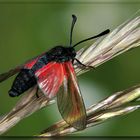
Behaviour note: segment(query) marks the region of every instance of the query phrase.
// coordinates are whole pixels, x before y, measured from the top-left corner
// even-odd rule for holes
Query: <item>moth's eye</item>
[[[63,54],[62,53],[62,51],[60,50],[56,53],[59,55]]]
[[[72,53],[75,54],[76,53],[75,50],[72,50]]]

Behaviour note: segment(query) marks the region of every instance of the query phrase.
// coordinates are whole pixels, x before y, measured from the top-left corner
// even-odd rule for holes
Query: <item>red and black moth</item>
[[[72,45],[72,35],[73,29],[77,19],[75,15],[72,15],[73,20],[72,21],[70,36],[70,45],[67,47],[61,46],[57,46],[46,52],[36,57],[22,65],[16,67],[16,68],[12,69],[6,73],[0,74],[0,82],[1,82],[14,75],[18,73],[8,94],[12,97],[18,96],[36,85],[38,86],[38,88],[36,92],[37,97],[39,96],[37,95],[38,89],[40,89],[48,99],[53,99],[51,98],[57,97],[57,100],[58,108],[64,120],[70,125],[76,129],[81,130],[85,128],[86,126],[86,111],[85,107],[78,84],[76,76],[73,65],[74,60],[78,62],[82,67],[87,68],[91,68],[91,66],[86,66],[76,59],[76,52],[74,48],[81,43],[91,39],[99,37],[108,33],[109,33],[109,29],[108,29],[101,33],[97,35],[83,40],[79,42],[74,45]]]

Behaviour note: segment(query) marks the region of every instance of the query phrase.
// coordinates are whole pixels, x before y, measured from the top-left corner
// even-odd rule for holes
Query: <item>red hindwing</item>
[[[38,61],[39,57],[36,58],[26,63],[24,66],[25,69],[31,69],[36,62]]]
[[[49,63],[37,71],[36,70],[35,75],[37,78],[38,85],[39,87],[45,95],[49,98],[51,98],[55,96],[58,91],[60,86],[61,86],[63,79],[64,76],[63,71],[63,67],[61,63],[51,62]]]
[[[46,53],[42,53],[42,54],[32,59],[27,61],[24,65],[24,68],[27,69],[31,69],[34,65],[39,59],[39,58],[45,54]]]

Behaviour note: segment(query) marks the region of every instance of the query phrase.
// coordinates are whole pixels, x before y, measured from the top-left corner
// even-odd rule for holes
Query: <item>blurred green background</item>
[[[98,1],[53,1],[48,2],[44,0],[18,1],[6,0],[4,1],[0,1],[0,73],[1,73],[53,47],[60,44],[66,46],[69,42],[69,37],[71,22],[71,15],[76,14],[78,18],[73,35],[73,42],[76,42],[80,40],[96,34],[108,28],[112,30],[123,22],[130,18],[140,7],[140,2],[131,0],[131,1]],[[140,83],[139,73],[140,71],[140,48],[138,48],[119,56],[97,68],[97,69],[84,74],[78,77],[83,96],[87,107],[108,96],[114,92],[122,90],[134,85]],[[88,129],[80,133],[74,134],[80,136],[140,136],[140,111],[136,111],[128,115],[110,120],[105,123],[99,125]],[[53,104],[49,107],[41,110],[35,113],[29,117],[23,120],[3,135],[8,136],[31,136],[37,134],[60,119],[62,119],[57,109],[57,106]],[[10,98],[7,92],[10,88],[14,77],[13,77],[0,84],[0,115],[2,115],[9,111],[21,97],[15,98]],[[78,48],[83,47],[83,44]],[[86,46],[89,43],[85,43]]]

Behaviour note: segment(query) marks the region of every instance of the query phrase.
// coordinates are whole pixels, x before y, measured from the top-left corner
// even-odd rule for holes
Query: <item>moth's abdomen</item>
[[[12,97],[18,96],[33,86],[37,83],[36,80],[36,79],[32,71],[27,69],[22,69],[20,73],[19,73],[15,79],[11,88],[11,90],[9,90],[9,95]]]

